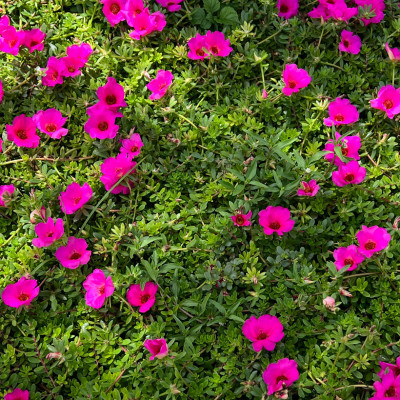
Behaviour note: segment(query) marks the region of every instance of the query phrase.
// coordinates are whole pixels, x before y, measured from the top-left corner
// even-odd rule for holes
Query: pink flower
[[[198,33],[197,32],[196,37],[189,39],[188,44],[189,50],[188,54],[188,58],[194,60],[200,59],[201,60],[207,57],[209,57],[209,55],[205,50],[206,46],[205,37]]]
[[[208,31],[204,38],[207,51],[214,56],[225,57],[229,55],[233,50],[230,46],[230,40],[225,38],[224,34],[219,31],[212,32]]]
[[[80,67],[80,68],[84,67],[93,51],[92,47],[87,43],[82,43],[79,45],[73,45],[66,48],[67,56],[74,59],[79,61]]]
[[[155,358],[161,359],[168,355],[168,347],[166,342],[165,339],[156,339],[152,340],[148,339],[144,341],[144,347],[153,355],[150,357],[150,361],[154,359]]]
[[[340,165],[339,170],[332,173],[332,178],[333,182],[336,186],[341,187],[351,184],[358,184],[364,181],[366,174],[366,170],[363,166],[362,168],[357,161],[350,161],[349,163]]]
[[[390,60],[395,62],[400,61],[400,50],[397,48],[390,48],[388,43],[386,43],[385,46],[385,48],[388,54]]]
[[[277,317],[266,314],[259,317],[258,319],[254,316],[252,316],[248,319],[245,322],[242,329],[244,336],[252,342],[254,351],[259,352],[264,348],[269,351],[273,351],[275,349],[276,343],[280,342],[284,337],[283,326]]]
[[[334,312],[337,310],[335,306],[335,299],[333,297],[329,296],[327,296],[327,297],[323,299],[323,304],[329,311]]]
[[[293,93],[298,93],[299,89],[307,87],[311,83],[311,78],[306,70],[298,68],[296,64],[287,64],[283,72],[283,78],[285,86],[282,90],[285,95],[289,96]]]
[[[80,59],[73,57],[68,56],[60,59],[60,60],[62,67],[62,73],[64,77],[74,77],[82,74],[80,69],[82,64]]]
[[[363,7],[364,9],[368,7],[369,6],[371,6],[371,11],[373,11],[375,15],[376,16],[366,19],[368,18],[361,18],[365,26],[369,25],[371,23],[378,23],[384,18],[384,14],[383,12],[385,8],[385,5],[384,0],[354,0],[358,7],[359,6]]]
[[[40,289],[37,285],[37,281],[33,279],[26,279],[25,277],[21,277],[15,284],[10,284],[6,286],[2,293],[2,299],[5,304],[10,307],[17,308],[22,306],[30,304],[34,298],[38,296]]]
[[[47,222],[40,223],[35,226],[35,232],[38,237],[33,239],[32,243],[34,246],[39,248],[51,246],[54,242],[62,237],[64,233],[63,220],[59,218],[54,222],[53,218],[50,217]]]
[[[143,143],[139,134],[138,133],[134,133],[129,139],[124,139],[122,142],[122,146],[120,150],[121,154],[122,153],[128,154],[131,158],[140,154],[140,150],[143,146]]]
[[[18,55],[21,38],[21,34],[17,32],[15,28],[11,26],[2,26],[0,30],[0,51],[6,53],[11,54],[15,56]]]
[[[153,93],[149,97],[150,100],[156,100],[162,98],[166,93],[173,80],[173,74],[169,71],[162,70],[158,70],[156,78],[152,80],[146,85],[147,89]]]
[[[335,260],[335,265],[338,271],[342,269],[342,268],[346,268],[347,272],[355,270],[358,266],[365,258],[362,254],[359,253],[356,245],[351,245],[347,247],[341,247],[337,249],[333,252],[333,256]]]
[[[153,13],[149,16],[152,18],[154,27],[153,30],[158,31],[162,31],[166,25],[166,19],[164,14],[158,11]]]
[[[12,141],[19,147],[34,148],[38,147],[40,139],[36,132],[36,125],[31,117],[26,117],[24,113],[22,115],[15,117],[12,125],[6,125],[7,137],[8,140]]]
[[[263,227],[265,235],[272,235],[275,231],[280,237],[284,233],[292,230],[295,223],[295,221],[290,219],[290,213],[289,209],[279,206],[275,207],[269,206],[264,210],[259,211],[259,224]]]
[[[63,267],[70,269],[75,269],[82,265],[88,264],[92,252],[87,250],[87,243],[83,238],[68,237],[68,242],[66,246],[62,246],[57,249],[55,253],[55,257],[56,257]]]
[[[2,102],[4,94],[3,85],[1,79],[0,81],[0,103]],[[0,144],[0,153],[1,151],[1,142]]]
[[[94,308],[98,309],[102,307],[105,301],[106,297],[110,297],[113,293],[115,288],[111,278],[109,275],[106,279],[104,272],[99,269],[95,269],[92,273],[88,275],[86,279],[83,283],[83,286],[87,292],[85,296],[85,300],[87,305]]]
[[[278,0],[277,7],[279,10],[278,16],[280,17],[284,17],[285,19],[289,19],[294,16],[297,15],[299,6],[299,1],[297,0]]]
[[[249,226],[251,225],[251,221],[250,221],[252,214],[252,212],[250,211],[246,214],[238,213],[238,214],[231,216],[232,221],[233,221],[235,226]]]
[[[85,182],[82,187],[78,183],[74,182],[68,185],[65,192],[61,192],[58,198],[60,201],[60,206],[62,210],[65,214],[72,214],[77,211],[91,199],[93,192],[89,184]]]
[[[62,84],[63,82],[63,78],[64,66],[62,62],[55,57],[50,57],[48,60],[46,72],[45,76],[42,77],[42,83],[44,86],[48,86],[52,87],[58,84]]]
[[[346,30],[341,31],[341,36],[342,40],[339,45],[339,50],[343,52],[347,52],[353,54],[357,54],[360,52],[361,46],[361,40],[359,36],[355,35],[351,32]]]
[[[178,11],[181,9],[181,5],[179,4],[184,0],[157,0],[155,1],[163,7],[166,7],[169,12],[173,12]]]
[[[97,95],[99,99],[99,106],[110,110],[115,112],[121,107],[126,107],[127,105],[124,99],[124,95],[125,95],[123,86],[117,83],[116,79],[112,77],[108,77],[106,85],[102,86],[97,89]]]
[[[102,10],[109,23],[113,26],[114,26],[120,22],[125,20],[125,15],[124,13],[126,4],[126,0],[101,0],[99,1],[103,4],[103,8]]]
[[[140,284],[131,285],[128,290],[127,295],[127,300],[132,306],[139,307],[139,313],[145,313],[154,305],[157,291],[158,289],[158,285],[151,282],[147,282],[142,290]]]
[[[396,360],[396,365],[384,362],[379,362],[380,368],[381,366],[381,370],[377,375],[382,379],[390,370],[394,375],[396,377],[400,375],[400,358],[399,356]]]
[[[320,187],[316,182],[316,180],[310,180],[308,183],[304,181],[302,182],[303,188],[299,189],[298,190],[297,195],[300,196],[307,196],[314,197],[318,192],[320,188]]]
[[[267,99],[268,98],[268,94],[266,90],[264,89],[263,88],[262,95],[263,99]]]
[[[400,113],[400,89],[395,89],[392,85],[387,85],[380,89],[378,94],[378,98],[370,101],[372,107],[386,112],[387,116],[391,119],[393,119],[394,115]]]
[[[339,143],[335,145],[332,139],[329,140],[325,146],[324,151],[329,151],[330,153],[325,155],[325,159],[332,163],[333,162],[338,166],[345,164],[339,157],[335,155],[335,147],[340,147],[343,155],[349,158],[356,160],[360,159],[358,152],[361,146],[361,140],[359,136],[346,136],[342,138],[340,134],[336,132],[335,135],[335,141]]]
[[[127,183],[123,181],[112,190],[111,189],[122,177],[128,174],[133,174],[135,171],[134,167],[135,167],[137,163],[133,161],[129,155],[125,154],[118,154],[116,158],[111,157],[104,160],[103,164],[101,166],[101,171],[103,175],[100,178],[101,182],[105,185],[105,190],[110,191],[114,194],[118,194],[122,192],[124,194],[128,194],[131,190],[132,182],[128,180],[128,176],[126,176]]]
[[[329,118],[324,119],[324,124],[327,126],[331,126],[333,125],[338,126],[344,124],[350,124],[356,122],[359,118],[359,114],[357,110],[356,106],[352,105],[348,99],[335,98],[337,99],[329,104]]]
[[[133,22],[134,18],[144,10],[143,0],[128,0],[125,11],[124,12],[127,22],[130,27],[133,27]]]
[[[391,370],[385,375],[384,375],[381,382],[377,381],[373,385],[376,391],[375,395],[369,400],[395,400],[400,399],[400,375],[396,376],[394,374]]]
[[[391,235],[387,231],[385,228],[381,228],[377,226],[368,227],[363,225],[361,231],[357,232],[356,236],[360,245],[358,251],[362,254],[367,258],[372,258],[373,254],[387,248],[391,239]]]
[[[30,54],[31,53],[36,50],[39,51],[43,51],[44,47],[44,43],[43,42],[46,36],[46,34],[39,29],[31,29],[33,30],[29,30],[23,31],[21,39],[21,45],[26,46],[29,50]]]
[[[358,11],[357,7],[348,7],[344,0],[319,0],[320,4],[310,12],[307,14],[312,18],[321,18],[325,21],[331,18],[338,20],[344,21],[347,23],[349,19],[357,15]]]
[[[123,115],[116,114],[112,111],[100,107],[92,109],[88,120],[84,126],[85,132],[89,133],[91,138],[106,139],[110,139],[114,138],[117,134],[119,126],[115,124],[116,117]]]
[[[54,139],[59,139],[67,134],[68,130],[62,127],[68,118],[63,118],[61,112],[53,108],[44,111],[41,110],[33,116],[33,120],[39,130]]]
[[[296,361],[285,358],[280,360],[276,363],[269,364],[267,368],[263,374],[263,381],[267,384],[268,388],[268,395],[271,395],[282,390],[292,385],[294,381],[299,380],[299,374]]]
[[[145,8],[141,13],[136,15],[131,21],[132,26],[135,30],[128,35],[135,40],[140,40],[140,38],[145,36],[149,34],[154,31],[156,27],[156,23],[155,18],[151,16],[148,8]]]
[[[7,207],[8,204],[11,200],[13,194],[15,190],[15,188],[13,184],[9,185],[0,185],[0,206],[5,207]]]
[[[4,400],[29,400],[29,391],[27,390],[21,390],[20,388],[16,388],[14,391],[5,395]]]

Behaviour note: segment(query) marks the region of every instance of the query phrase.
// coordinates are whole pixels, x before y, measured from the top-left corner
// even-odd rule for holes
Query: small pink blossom
[[[329,311],[334,312],[337,310],[335,306],[335,299],[333,297],[329,296],[327,296],[327,297],[323,299],[323,304]]]
[[[110,110],[115,112],[121,107],[127,107],[127,104],[124,99],[125,92],[123,86],[117,83],[116,79],[112,77],[108,77],[106,85],[102,86],[97,89],[97,95],[99,99],[99,106]]]
[[[34,148],[38,147],[40,139],[36,132],[36,125],[31,117],[26,117],[24,113],[22,115],[15,117],[12,125],[6,125],[7,139],[15,143],[19,147]]]
[[[216,31],[214,32],[208,31],[205,37],[205,45],[208,52],[214,56],[225,57],[229,55],[233,50],[230,46],[230,40],[225,38],[224,32]]]
[[[103,4],[103,8],[102,10],[109,23],[113,26],[114,26],[120,22],[125,20],[125,15],[124,13],[126,4],[126,0],[101,0],[99,1]]]
[[[335,154],[335,147],[340,147],[341,151],[344,156],[354,160],[359,160],[360,158],[358,152],[361,146],[361,138],[358,136],[348,136],[342,137],[339,133],[335,132],[335,140],[338,144],[334,144],[334,140],[330,139],[325,146],[324,151],[328,151],[331,152],[325,155],[325,159],[332,163],[333,162],[338,166],[346,164]]]
[[[34,298],[38,296],[40,289],[37,285],[37,281],[33,279],[26,279],[25,277],[21,277],[15,284],[10,284],[6,286],[2,293],[2,299],[5,304],[10,307],[17,308],[30,304]]]
[[[378,94],[378,98],[370,101],[372,109],[373,108],[379,109],[386,112],[387,116],[391,119],[396,115],[400,113],[400,88],[396,89],[391,85],[387,85],[380,89]]]
[[[299,6],[299,0],[278,0],[277,7],[279,10],[278,16],[286,19],[290,19],[292,17],[297,15]]]
[[[121,153],[123,153],[127,154],[132,157],[139,155],[141,151],[140,149],[143,147],[143,143],[139,134],[137,133],[133,133],[129,139],[124,139],[122,142],[122,146],[120,150]]]
[[[148,8],[144,8],[142,12],[134,17],[131,21],[132,26],[135,30],[128,35],[135,40],[140,40],[140,38],[146,36],[156,30],[156,21],[154,16],[150,15],[150,12]]]
[[[292,385],[295,381],[299,379],[299,374],[296,361],[285,358],[280,360],[276,363],[270,363],[267,368],[263,373],[263,379],[266,384],[268,388],[268,395],[271,395],[284,389]],[[284,396],[279,398],[285,398]]]
[[[66,246],[62,246],[57,249],[55,253],[55,256],[62,266],[69,269],[75,269],[82,265],[88,264],[92,252],[87,250],[87,243],[85,239],[72,237],[68,237],[68,242]]]
[[[168,347],[165,339],[156,339],[152,340],[148,339],[144,341],[144,347],[152,354],[150,358],[150,361],[154,359],[155,358],[161,359],[168,355]]]
[[[377,375],[382,379],[390,370],[394,375],[396,377],[400,375],[400,358],[399,356],[396,360],[396,365],[384,362],[379,362],[380,368],[381,366],[381,370]]]
[[[48,86],[52,87],[58,84],[62,84],[63,82],[63,78],[64,66],[62,62],[58,59],[55,57],[50,57],[48,60],[45,76],[42,77],[42,83],[44,86]]]
[[[21,43],[21,33],[17,32],[15,28],[11,26],[3,26],[0,30],[0,51],[6,53],[11,54],[15,56],[19,54],[19,47]]]
[[[320,188],[320,187],[316,182],[316,180],[310,180],[308,183],[304,181],[302,182],[303,188],[298,189],[297,195],[300,196],[307,196],[314,197],[318,192]]]
[[[252,212],[250,211],[246,214],[238,213],[232,216],[231,217],[232,221],[233,221],[235,226],[249,226],[251,225],[251,221],[250,221],[252,214]]]
[[[164,14],[158,11],[156,12],[155,12],[150,15],[153,21],[154,28],[152,29],[155,31],[162,31],[166,25],[166,18]]]
[[[340,51],[350,53],[355,55],[359,53],[361,48],[361,41],[360,37],[347,30],[343,30],[341,33],[341,38],[342,40],[339,45],[339,49]]]
[[[263,227],[265,235],[272,235],[275,231],[280,237],[284,233],[292,230],[295,223],[295,221],[290,219],[290,213],[289,209],[279,206],[275,207],[269,206],[264,210],[259,211],[259,224]]]
[[[14,391],[5,395],[4,400],[29,400],[29,391],[27,390],[21,390],[20,388],[16,388]]]
[[[68,118],[62,116],[61,112],[53,108],[45,110],[46,111],[41,110],[33,116],[33,121],[35,122],[36,126],[41,132],[46,134],[55,139],[59,139],[63,136],[65,136],[68,132],[67,128],[62,128]]]
[[[158,288],[158,285],[152,282],[147,282],[142,290],[140,284],[131,285],[128,290],[127,295],[127,299],[130,304],[135,307],[140,307],[139,310],[140,313],[144,313],[148,311],[154,305]]]
[[[197,32],[196,36],[189,39],[188,44],[189,49],[188,56],[189,59],[196,60],[200,59],[201,60],[207,57],[209,57],[209,55],[206,51],[205,52],[206,48],[205,36],[203,36],[198,33]]]
[[[372,400],[395,400],[400,399],[400,375],[396,376],[392,371],[390,371],[384,375],[381,382],[377,381],[373,385],[376,391],[375,395],[369,399]]]
[[[311,83],[311,78],[307,71],[303,69],[299,69],[296,64],[287,64],[283,72],[283,78],[285,86],[282,90],[285,95],[289,96],[293,93],[297,93],[301,89],[306,87]]]
[[[93,196],[93,192],[90,186],[86,181],[81,187],[78,183],[74,182],[68,185],[65,192],[61,192],[58,198],[60,202],[60,206],[62,210],[65,214],[73,214],[85,205]]]
[[[80,67],[80,68],[84,67],[87,63],[91,54],[93,53],[93,50],[90,44],[86,43],[82,43],[79,45],[73,45],[66,48],[67,56],[79,61]]]
[[[254,351],[259,352],[264,348],[269,351],[273,351],[275,349],[276,343],[280,342],[284,337],[283,326],[277,317],[266,314],[257,318],[253,316],[246,320],[242,329],[244,336],[252,342]]]
[[[0,206],[3,207],[7,207],[9,202],[11,201],[12,196],[15,191],[15,188],[13,184],[9,184],[11,185],[0,185]]]
[[[339,170],[332,173],[332,178],[333,182],[336,186],[341,187],[351,184],[358,184],[364,181],[366,174],[366,169],[359,165],[358,161],[350,161],[349,163],[345,164],[339,166]]]
[[[111,296],[114,292],[115,287],[110,276],[106,277],[103,271],[99,269],[95,269],[92,273],[88,275],[86,279],[83,283],[83,286],[87,292],[85,296],[85,300],[87,305],[96,309],[101,308],[104,304],[106,298]]]
[[[60,60],[62,67],[62,73],[64,77],[75,77],[79,75],[82,73],[80,69],[82,64],[80,59],[74,57],[68,56],[66,57],[62,57]]]
[[[348,99],[338,98],[329,104],[329,118],[324,119],[324,124],[327,126],[331,126],[333,125],[338,126],[344,124],[350,124],[356,122],[359,118],[359,114],[357,110],[356,106],[352,105]]]
[[[375,15],[374,17],[368,18],[361,18],[365,26],[366,26],[372,23],[378,23],[384,18],[384,14],[383,12],[385,9],[385,5],[384,0],[354,0],[358,7],[359,6],[360,6],[365,9],[366,8],[370,6],[371,6],[371,11],[373,11]]]
[[[266,90],[264,89],[263,88],[262,95],[263,99],[267,99],[268,98],[268,94]]]
[[[63,220],[59,218],[54,222],[53,218],[50,217],[46,222],[40,223],[35,226],[35,232],[38,238],[33,238],[32,243],[34,246],[39,248],[51,246],[55,241],[59,239],[63,236],[64,232]]]
[[[126,180],[129,182],[123,181],[112,190],[111,189],[123,176],[127,175],[130,170],[130,174],[134,174],[136,164],[128,154],[118,154],[116,158],[112,157],[105,159],[101,167],[101,171],[103,175],[100,178],[101,182],[105,185],[105,189],[110,192],[110,189],[112,194],[117,194],[121,193],[126,194],[130,193],[133,182],[130,181],[128,176],[126,176]]]
[[[170,12],[175,12],[181,10],[181,5],[179,4],[185,0],[156,0],[157,3],[166,8]]]
[[[391,239],[391,235],[389,234],[385,228],[381,228],[377,226],[368,227],[363,225],[361,231],[357,232],[356,236],[358,240],[359,244],[358,251],[362,254],[367,258],[371,258],[374,253],[378,252],[387,248]]]
[[[169,71],[162,70],[158,70],[156,78],[152,80],[146,85],[147,89],[153,93],[149,97],[150,100],[156,100],[162,98],[166,93],[173,80],[173,74]]]
[[[44,43],[43,42],[46,36],[46,34],[39,29],[31,29],[33,30],[29,30],[23,31],[21,39],[21,45],[26,46],[29,50],[30,53],[34,52],[35,50],[39,51],[43,51],[44,47]]]
[[[359,253],[356,245],[351,245],[347,247],[341,247],[337,249],[333,252],[333,256],[335,260],[335,265],[338,271],[342,269],[342,268],[346,268],[347,272],[355,270],[358,266],[365,258],[363,255]]]
[[[127,23],[130,27],[133,27],[133,21],[136,17],[138,15],[144,10],[144,7],[143,0],[128,0],[124,12]]]
[[[88,120],[84,126],[85,131],[89,134],[91,138],[106,139],[113,139],[117,134],[119,126],[115,124],[116,117],[123,115],[116,114],[112,111],[99,107],[92,109]]]
[[[395,62],[400,61],[400,50],[397,48],[390,48],[388,43],[386,43],[385,46],[385,48],[389,57],[390,60]]]

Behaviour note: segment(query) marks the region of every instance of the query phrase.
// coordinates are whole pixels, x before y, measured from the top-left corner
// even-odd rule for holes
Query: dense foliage
[[[399,46],[400,12],[398,1],[386,1],[385,18],[378,24],[365,25],[358,19],[343,21],[311,19],[307,14],[316,5],[301,1],[299,15],[288,20],[278,17],[275,0],[184,1],[179,12],[168,12],[154,1],[148,7],[166,13],[167,25],[163,30],[134,41],[129,35],[130,29],[124,22],[113,27],[106,21],[99,0],[19,0],[2,2],[2,10],[19,29],[41,28],[46,34],[44,51],[30,53],[24,48],[17,57],[2,52],[0,76],[6,93],[0,106],[3,148],[0,154],[0,184],[16,186],[12,201],[0,210],[1,290],[24,275],[37,279],[41,292],[28,308],[13,309],[0,302],[0,395],[19,387],[30,391],[30,399],[268,399],[262,373],[270,363],[286,357],[297,361],[300,377],[290,388],[289,399],[370,399],[380,360],[394,363],[400,352],[399,260],[400,252],[398,226],[400,194],[399,122],[370,107],[382,85],[400,85],[398,67],[388,59],[384,44]],[[325,160],[324,146],[336,131],[323,125],[331,101],[340,96],[347,97],[360,113],[358,123],[340,126],[340,134],[361,136],[360,164],[367,169],[366,179],[358,185],[335,186],[331,176],[336,167]],[[86,239],[92,253],[90,263],[74,270],[62,267],[54,255],[54,248],[36,248],[31,243],[36,236],[30,213],[43,207],[50,216],[63,219],[67,235]],[[84,130],[87,108],[97,102],[96,91],[111,75],[124,87],[126,104],[116,139],[92,139]],[[54,106],[67,118],[68,134],[58,140],[43,137],[37,149],[21,148],[7,140],[6,127],[20,114],[31,115]],[[144,142],[133,177],[135,185],[129,194],[110,194],[100,180],[100,167],[106,158],[115,157],[129,132],[138,132]],[[364,262],[354,271],[336,270],[332,253],[336,248],[357,243],[355,235],[363,225],[384,227],[392,236],[389,248]],[[81,75],[66,79],[62,85],[44,87],[41,76],[50,56],[64,56],[68,45],[87,42],[95,49]],[[245,319],[264,314],[276,315],[283,324],[285,335],[273,351],[255,352],[241,331]],[[210,29],[225,32],[234,51],[228,56],[195,61],[187,58],[187,40]],[[116,290],[100,310],[87,307],[82,282],[97,267],[112,277]],[[258,221],[258,212],[270,205],[290,208],[295,227],[283,236],[265,235]],[[94,195],[84,210],[68,216],[61,211],[58,197],[71,182],[89,183]],[[155,281],[159,287],[154,307],[142,314],[125,300],[128,288],[133,284]],[[312,84],[289,97],[282,94],[282,70],[290,62],[308,71]],[[149,101],[148,83],[160,69],[172,71],[175,80],[162,100]],[[166,338],[170,356],[150,361],[143,343],[146,338]],[[338,51],[343,28],[358,34],[363,44],[358,55]],[[298,197],[301,181],[316,180],[321,188],[315,197]],[[252,212],[251,227],[234,226],[231,217],[239,210]],[[328,295],[336,299],[336,311],[322,305]]]

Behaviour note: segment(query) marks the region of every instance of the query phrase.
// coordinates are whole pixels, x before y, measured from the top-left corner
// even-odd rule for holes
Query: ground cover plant
[[[398,1],[368,0],[322,0],[299,3],[295,0],[156,0],[145,3],[139,0],[15,0],[0,2],[1,151],[0,156],[0,393],[6,400],[71,399],[290,399],[329,400],[400,399],[399,208],[400,197],[399,114],[400,9]]]

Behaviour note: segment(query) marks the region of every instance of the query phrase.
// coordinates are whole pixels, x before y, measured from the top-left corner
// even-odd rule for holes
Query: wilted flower
[[[339,170],[332,173],[332,178],[333,182],[336,186],[341,187],[351,184],[358,184],[364,181],[366,174],[366,170],[363,166],[362,168],[357,161],[350,161],[349,163],[345,164],[339,166]]]
[[[104,303],[106,298],[111,296],[115,290],[114,285],[110,276],[106,278],[104,272],[99,269],[95,269],[93,273],[89,274],[83,284],[84,287],[87,292],[85,296],[85,300],[87,305],[94,308],[98,309],[102,307]]]
[[[324,299],[323,300],[323,304],[329,311],[334,312],[336,311],[335,303],[335,299],[333,297],[329,296]]]
[[[12,141],[19,147],[34,148],[38,147],[40,139],[36,132],[36,125],[31,117],[26,117],[24,113],[22,115],[15,117],[12,125],[6,125],[7,137],[8,140]]]
[[[2,293],[2,299],[5,304],[10,307],[17,308],[30,304],[34,298],[38,296],[40,289],[37,285],[37,281],[32,279],[26,279],[25,277],[21,277],[15,284],[10,284],[6,286]]]
[[[149,360],[153,360],[155,358],[161,359],[168,355],[168,347],[165,339],[156,339],[152,340],[148,339],[144,341],[144,346],[152,355]]]
[[[280,237],[284,233],[292,230],[295,223],[295,221],[290,219],[290,213],[289,209],[279,206],[275,207],[269,206],[264,210],[259,211],[259,224],[263,227],[265,235],[272,235],[275,231]]]
[[[377,226],[368,227],[363,225],[361,231],[357,232],[356,236],[360,245],[358,249],[359,252],[369,258],[375,253],[387,248],[391,239],[391,235],[387,231],[385,228],[381,228]]]
[[[135,307],[140,307],[138,312],[145,313],[154,305],[157,291],[158,289],[158,285],[152,282],[146,282],[146,283],[142,291],[140,284],[131,285],[128,290],[127,295],[127,299],[130,304]]]
[[[271,395],[284,389],[292,385],[295,381],[299,379],[299,374],[296,361],[285,358],[280,360],[276,363],[270,363],[267,368],[263,373],[263,379],[266,384],[268,388],[268,395]]]
[[[68,130],[63,127],[67,119],[62,116],[61,112],[53,108],[45,110],[46,111],[41,110],[34,115],[33,119],[39,131],[48,135],[54,139],[59,139],[67,134]]]
[[[348,291],[342,288],[340,288],[339,291],[339,293],[341,296],[350,297],[350,298],[354,296]]]
[[[11,185],[0,185],[0,206],[4,207],[8,207],[7,206],[11,199],[14,192],[15,192],[15,188],[13,184],[9,184]]]
[[[55,256],[62,266],[69,269],[75,269],[82,265],[88,264],[92,252],[87,250],[87,243],[85,239],[72,237],[68,237],[68,242],[66,246],[62,246],[57,249],[55,253]]]
[[[287,64],[283,72],[283,78],[285,86],[282,90],[285,95],[289,96],[293,93],[297,93],[301,89],[306,87],[311,83],[311,78],[307,71],[303,69],[299,69],[296,64]]]
[[[54,242],[62,237],[64,233],[63,220],[59,218],[54,222],[53,218],[50,217],[46,222],[40,223],[35,226],[35,232],[38,237],[33,239],[32,243],[34,246],[39,248],[51,246]]]
[[[385,46],[385,48],[389,57],[390,60],[395,62],[400,61],[400,50],[397,48],[390,48],[388,43],[386,43]]]

